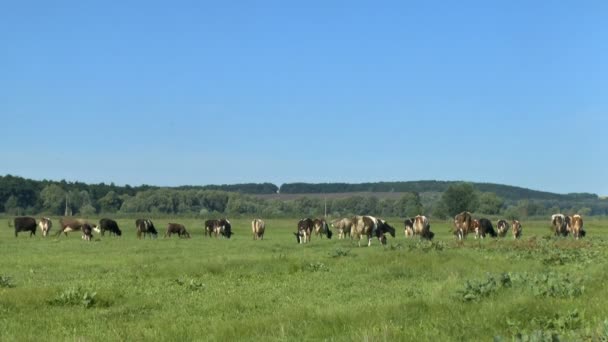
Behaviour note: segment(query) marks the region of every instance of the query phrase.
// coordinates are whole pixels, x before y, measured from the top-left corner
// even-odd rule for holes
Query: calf
[[[86,241],[91,241],[93,228],[92,227],[90,224],[85,222],[80,227],[80,228],[82,232],[82,239]]]
[[[505,237],[510,227],[507,221],[503,219],[502,219],[497,222],[497,233],[499,237]]]
[[[343,219],[339,219],[332,221],[331,226],[338,230],[338,239],[343,239],[347,236],[346,235],[350,236],[351,234],[351,230],[353,223],[352,219],[350,218],[341,218]]]
[[[50,231],[50,230],[52,227],[52,223],[51,219],[47,217],[44,217],[39,220],[38,225],[42,233],[43,237],[46,237]]]
[[[382,219],[378,219],[378,223],[376,231],[376,236],[381,243],[382,245],[386,245],[387,241],[385,233],[389,233],[392,237],[395,237],[395,229],[391,226],[384,220]]]
[[[121,236],[122,233],[117,224],[117,222],[111,219],[104,218],[100,220],[96,230],[99,234],[100,233],[103,237],[106,230],[111,235]]]
[[[265,223],[263,220],[259,219],[254,219],[252,222],[252,230],[253,238],[254,240],[263,239],[264,234],[265,230]]]
[[[172,234],[177,234],[181,238],[190,238],[190,234],[186,231],[186,229],[183,224],[173,223],[168,223],[165,235],[164,234],[165,239],[167,237],[171,237]]]
[[[36,230],[37,224],[35,218],[31,217],[15,217],[13,222],[14,224],[14,231],[15,237],[17,237],[19,232],[30,232],[30,237],[31,237],[36,234]]]
[[[517,220],[513,220],[512,223],[512,232],[514,239],[518,239],[521,237],[522,233],[522,227],[521,223]]]
[[[326,235],[328,239],[331,239],[333,233],[332,232],[329,228],[325,220],[323,219],[317,219],[313,220],[314,231],[315,235],[323,237],[323,235]]]
[[[150,234],[151,239],[152,238],[157,238],[158,234],[157,230],[156,230],[152,220],[148,219],[138,219],[135,221],[137,234],[138,239],[141,239],[142,234],[145,240],[146,234]]]
[[[414,218],[406,218],[404,222],[404,233],[406,238],[409,237],[413,237],[414,233]]]

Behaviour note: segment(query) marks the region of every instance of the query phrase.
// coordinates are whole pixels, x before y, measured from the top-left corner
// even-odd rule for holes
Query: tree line
[[[414,191],[403,192],[398,198],[383,198],[371,192],[364,196],[356,194],[345,198],[324,198],[320,196],[304,196],[294,199],[261,199],[255,194],[275,193],[279,188],[270,183],[204,186],[187,186],[167,188],[144,185],[135,187],[110,184],[87,184],[78,182],[54,181],[36,181],[8,175],[0,178],[0,211],[11,215],[36,214],[63,215],[67,208],[73,215],[90,216],[101,214],[125,214],[184,215],[209,217],[229,216],[296,217],[320,217],[326,212],[333,217],[367,214],[385,217],[406,217],[422,214],[436,218],[448,218],[464,210],[489,215],[500,215],[507,218],[523,218],[535,216],[546,216],[556,212],[577,213],[585,215],[608,215],[608,201],[589,196],[530,199],[513,198],[509,196],[501,196],[495,192],[481,190],[477,184],[452,182],[442,191],[430,191],[421,187]],[[419,185],[425,182],[411,182]]]

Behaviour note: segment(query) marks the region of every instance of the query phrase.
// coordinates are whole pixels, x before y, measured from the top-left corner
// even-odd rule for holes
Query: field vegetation
[[[10,217],[0,218],[0,341],[73,340],[77,341],[198,340],[223,341],[246,340],[281,341],[319,340],[336,341],[512,341],[576,340],[605,341],[608,337],[608,251],[607,220],[589,219],[585,221],[588,237],[578,240],[550,237],[549,221],[524,221],[524,237],[516,242],[512,238],[476,240],[471,236],[461,244],[453,239],[448,221],[431,221],[432,229],[437,235],[433,243],[404,238],[401,219],[388,218],[399,234],[382,247],[376,239],[370,247],[359,247],[351,240],[313,238],[311,244],[297,245],[293,234],[297,219],[268,219],[265,240],[252,241],[249,219],[232,220],[235,234],[231,240],[203,237],[202,219],[182,218],[153,218],[160,234],[158,239],[137,240],[133,218],[118,220],[123,237],[95,236],[94,241],[84,242],[77,231],[67,237],[29,237],[24,233],[16,239],[7,224]],[[192,239],[162,238],[167,222],[182,222],[192,235]]]

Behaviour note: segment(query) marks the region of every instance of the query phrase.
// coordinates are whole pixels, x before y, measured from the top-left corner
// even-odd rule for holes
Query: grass
[[[402,231],[383,248],[375,239],[370,248],[358,246],[351,240],[313,238],[309,245],[297,245],[292,234],[297,220],[266,220],[267,232],[263,241],[252,241],[249,220],[232,220],[235,236],[229,240],[203,237],[202,220],[186,219],[154,220],[161,236],[156,240],[137,240],[133,220],[117,220],[124,234],[121,238],[96,236],[93,242],[82,241],[78,232],[56,238],[29,237],[24,233],[15,239],[5,217],[0,223],[0,341],[66,340],[99,341],[117,340],[302,341],[319,340],[340,341],[439,341],[542,340],[556,335],[568,340],[596,340],[608,338],[608,271],[608,234],[603,230],[608,221],[585,221],[588,237],[583,240],[551,239],[547,222],[525,222],[522,240],[474,240],[471,235],[463,244],[455,241],[446,222],[431,222],[437,239],[432,243],[405,239]],[[184,223],[193,239],[162,239],[168,221]],[[391,219],[394,226],[401,227],[398,219]]]

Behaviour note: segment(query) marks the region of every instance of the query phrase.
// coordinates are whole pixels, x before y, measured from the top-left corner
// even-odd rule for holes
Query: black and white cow
[[[151,219],[137,219],[135,222],[136,226],[137,236],[140,240],[142,236],[142,233],[145,240],[146,234],[150,234],[151,239],[152,238],[157,238],[158,234],[158,233]]]
[[[52,223],[51,219],[47,217],[44,217],[39,220],[38,225],[42,233],[43,237],[46,237],[50,231],[52,227]]]

